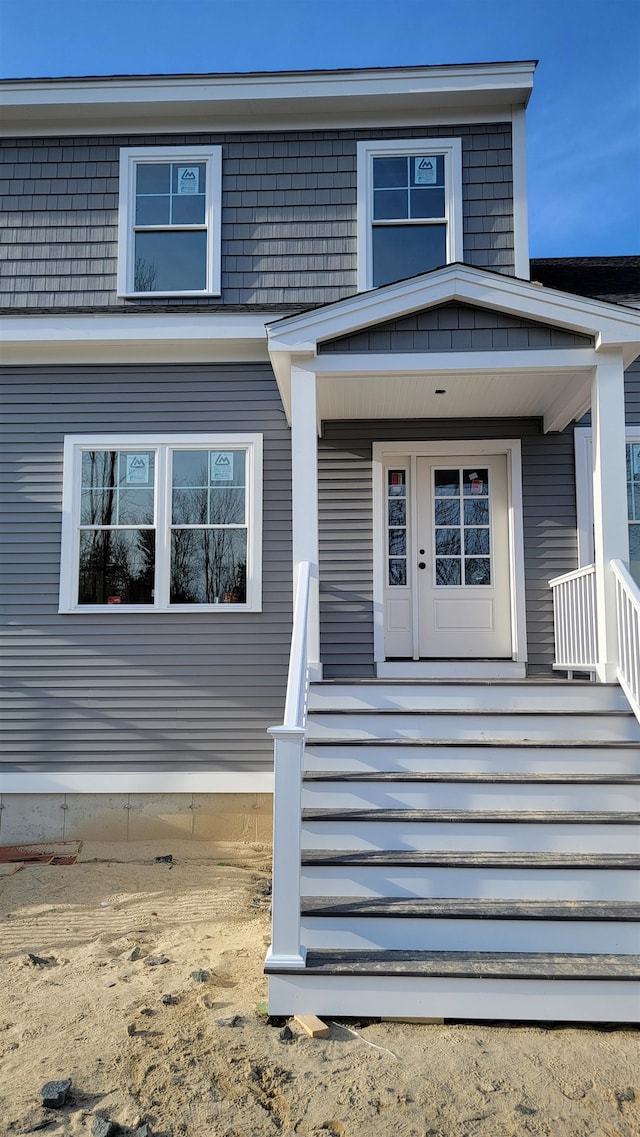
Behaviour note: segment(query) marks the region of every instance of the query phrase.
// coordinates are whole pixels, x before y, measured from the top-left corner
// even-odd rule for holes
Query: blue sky
[[[0,76],[4,78],[43,76],[203,72],[363,67],[534,59],[540,60],[528,116],[531,251],[533,256],[619,255],[640,252],[640,0],[0,0]]]

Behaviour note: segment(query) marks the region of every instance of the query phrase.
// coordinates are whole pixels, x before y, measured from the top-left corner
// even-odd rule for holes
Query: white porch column
[[[615,682],[618,657],[616,621],[615,584],[610,562],[616,558],[628,563],[629,555],[625,452],[624,368],[621,353],[617,351],[602,354],[601,360],[596,366],[592,384],[591,406],[592,412],[593,458],[594,533],[598,632],[598,679],[602,682]]]
[[[294,570],[301,561],[310,561],[311,567],[307,647],[310,679],[319,679],[323,676],[320,658],[318,516],[318,474],[316,378],[314,373],[292,365],[291,372],[292,498],[292,546]]]

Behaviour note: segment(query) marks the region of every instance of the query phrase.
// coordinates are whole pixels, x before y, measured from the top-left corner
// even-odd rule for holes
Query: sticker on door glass
[[[135,484],[148,484],[149,480],[149,454],[126,454],[126,484],[130,485]]]
[[[191,195],[199,193],[199,171],[198,167],[178,167],[177,188],[178,195],[182,195],[189,194]]]
[[[414,181],[416,185],[434,185],[437,181],[437,159],[433,156],[421,156],[414,158]]]
[[[213,451],[210,454],[210,474],[212,482],[233,482],[233,452]]]

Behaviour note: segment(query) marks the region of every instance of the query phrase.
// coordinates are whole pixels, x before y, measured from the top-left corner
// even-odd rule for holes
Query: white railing
[[[296,585],[290,658],[283,725],[270,728],[269,733],[274,739],[273,881],[272,890],[272,938],[265,965],[267,970],[276,965],[298,968],[305,968],[306,950],[300,943],[301,808],[302,779],[304,759],[308,681],[308,657],[307,644],[311,564],[304,561],[298,565]]]
[[[617,677],[637,718],[640,720],[640,589],[621,560],[611,560],[611,566],[616,580],[616,603],[618,646],[618,658]]]
[[[555,641],[555,668],[569,671],[578,670],[594,671],[598,660],[595,565],[590,565],[549,581],[553,594]]]

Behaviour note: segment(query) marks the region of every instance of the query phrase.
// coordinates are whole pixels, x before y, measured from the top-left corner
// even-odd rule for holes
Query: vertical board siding
[[[529,667],[531,673],[549,673],[554,657],[552,598],[548,578],[576,567],[577,552],[573,440],[571,434],[543,435],[538,419],[508,419],[500,420],[398,420],[326,423],[319,453],[321,638],[322,657],[327,678],[373,675],[373,616],[372,593],[373,571],[372,448],[373,441],[409,441],[517,438],[522,439],[524,536]]]
[[[365,130],[97,137],[4,140],[0,145],[0,304],[18,310],[127,306],[140,310],[150,303],[180,307],[180,299],[125,302],[116,296],[119,148],[161,145],[222,145],[223,152],[222,275],[224,304],[319,306],[356,292],[356,141],[369,138],[462,137],[464,256],[465,263],[513,274],[514,262],[511,125],[499,124]],[[216,305],[220,301],[187,299],[183,305]]]
[[[290,442],[276,385],[268,364],[5,369],[3,419],[12,436],[3,446],[1,475],[5,484],[2,570],[8,599],[2,664],[6,705],[0,730],[3,762],[41,770],[57,761],[79,767],[174,768],[254,769],[271,760],[271,744],[265,728],[281,720],[291,632]],[[62,615],[58,613],[63,437],[65,433],[200,432],[209,430],[264,433],[263,613],[238,612],[134,613]]]

